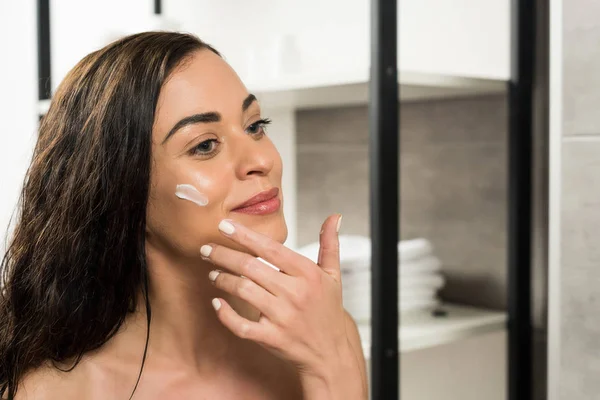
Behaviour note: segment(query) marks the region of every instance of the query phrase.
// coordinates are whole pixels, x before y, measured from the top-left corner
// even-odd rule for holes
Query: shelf
[[[487,333],[499,331],[506,329],[507,314],[503,312],[486,310],[467,306],[448,304],[444,304],[439,308],[447,312],[447,316],[433,316],[431,311],[414,312],[401,315],[401,326],[399,332],[399,342],[400,352],[408,352],[432,347]],[[366,358],[370,358],[370,324],[358,324],[359,331],[362,341],[363,351]]]
[[[321,75],[281,78],[262,83],[253,82],[247,85],[249,91],[255,94],[265,108],[279,108],[308,109],[367,104],[369,88],[367,73],[351,75]],[[399,88],[400,101],[406,102],[491,94],[505,93],[506,88],[506,82],[496,80],[411,72],[399,72],[400,81]],[[48,111],[50,100],[43,100],[38,102],[38,111],[41,116]]]
[[[366,104],[368,100],[369,86],[368,72],[363,73],[347,75],[341,74],[334,75],[292,76],[276,79],[261,83],[257,82],[250,82],[247,86],[249,91],[256,95],[265,108],[286,108],[303,109],[320,108]],[[473,78],[416,72],[402,71],[399,74],[399,97],[402,102],[418,101],[479,95],[504,93],[506,89],[506,82],[500,80]]]

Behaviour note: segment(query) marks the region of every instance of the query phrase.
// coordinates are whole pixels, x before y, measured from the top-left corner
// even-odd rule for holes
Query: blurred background
[[[51,78],[40,101],[38,67],[38,16],[36,2],[0,0],[0,131],[3,139],[0,148],[0,230],[8,229],[36,136],[37,124],[62,78],[83,56],[121,36],[142,31],[160,29],[193,32],[220,51],[263,105],[264,115],[274,120],[269,132],[284,160],[285,214],[291,232],[286,245],[314,258],[320,224],[327,215],[337,211],[344,215],[341,239],[345,305],[360,325],[365,355],[369,353],[370,290],[368,85],[370,58],[370,2],[366,0],[242,1],[142,0],[116,1],[62,0],[50,1]],[[507,213],[507,84],[511,77],[511,0],[406,0],[398,2],[400,118],[400,281],[401,398],[408,400],[506,399]],[[600,365],[597,357],[584,355],[598,345],[599,323],[586,319],[593,304],[595,284],[583,282],[600,259],[600,254],[589,247],[589,237],[598,237],[599,213],[589,218],[576,210],[597,207],[600,170],[595,119],[581,110],[587,103],[574,95],[584,92],[592,104],[598,93],[597,79],[590,83],[583,76],[594,76],[592,63],[582,61],[584,52],[597,53],[600,6],[589,0],[577,0],[564,5],[564,29],[561,0],[540,1],[538,60],[536,126],[533,170],[534,191],[533,278],[533,334],[536,399],[547,399],[546,364],[548,305],[548,266],[559,268],[560,249],[565,249],[565,257],[587,257],[562,259],[565,267],[572,266],[574,275],[563,284],[555,280],[556,297],[564,287],[564,303],[554,303],[555,310],[566,310],[564,320],[553,320],[557,337],[565,337],[565,349],[555,348],[558,356],[568,348],[588,361],[557,367],[564,370],[560,384],[560,398],[596,398],[598,384],[586,374],[590,365]],[[564,69],[574,74],[564,82],[565,114],[570,119],[562,125],[562,44],[564,40]],[[550,97],[551,78],[560,88]],[[553,59],[558,67],[551,71],[548,61]],[[565,193],[564,209],[557,201]],[[552,182],[560,188],[552,192]]]

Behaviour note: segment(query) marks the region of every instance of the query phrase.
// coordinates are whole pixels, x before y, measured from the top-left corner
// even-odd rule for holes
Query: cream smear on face
[[[205,206],[208,204],[208,200],[207,196],[198,191],[193,185],[187,184],[179,184],[176,188],[175,194],[178,198],[190,201],[200,206]]]

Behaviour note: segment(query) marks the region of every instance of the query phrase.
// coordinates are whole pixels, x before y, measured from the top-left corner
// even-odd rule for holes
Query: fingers
[[[284,335],[278,330],[276,326],[270,323],[269,319],[262,319],[258,322],[254,322],[242,317],[222,298],[215,298],[212,302],[217,314],[217,318],[233,333],[237,336],[244,339],[252,340],[269,349],[276,349],[280,350],[290,346],[284,339]]]
[[[339,238],[338,232],[341,224],[342,214],[337,214],[327,218],[322,227],[322,232],[320,236],[320,245],[318,263],[321,268],[339,282],[341,273],[340,272]]]
[[[209,244],[201,247],[202,256],[217,265],[237,275],[242,275],[263,288],[273,295],[278,296],[285,292],[288,285],[287,281],[290,277],[274,269],[251,255],[219,245]]]
[[[263,326],[257,322],[250,321],[242,317],[234,310],[231,307],[226,301],[221,298],[214,298],[212,301],[213,306],[216,310],[217,316],[224,325],[237,336],[241,338],[259,341],[264,334],[263,331]]]
[[[239,277],[223,271],[214,270],[209,273],[209,278],[215,287],[240,298],[257,308],[260,312],[268,317],[274,317],[274,307],[276,298],[262,287],[258,285],[250,279]]]
[[[291,276],[302,276],[310,272],[310,269],[314,267],[314,263],[307,258],[293,251],[267,236],[254,231],[235,221],[229,220],[223,220],[219,225],[219,229],[221,233],[250,250],[259,257],[273,264],[282,271]]]

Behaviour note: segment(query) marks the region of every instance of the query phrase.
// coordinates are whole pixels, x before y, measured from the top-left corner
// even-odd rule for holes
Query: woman
[[[356,325],[342,307],[337,234],[342,215],[332,215],[324,222],[320,236],[321,250],[317,264],[282,246],[288,234],[282,210],[282,159],[264,130],[269,120],[261,116],[260,106],[218,52],[192,35],[163,32],[146,32],[121,39],[85,57],[63,80],[41,125],[34,155],[22,192],[20,217],[3,264],[3,290],[0,306],[0,397],[22,399],[232,399],[367,399],[365,364]]]

